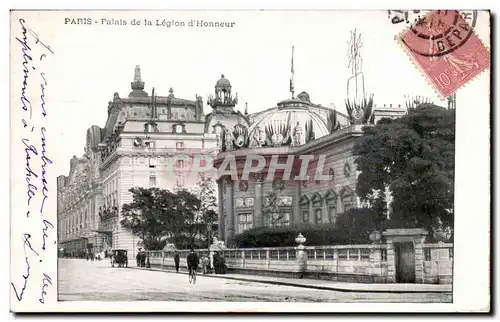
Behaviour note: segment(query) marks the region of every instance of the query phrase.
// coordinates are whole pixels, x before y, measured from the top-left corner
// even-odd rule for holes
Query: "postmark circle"
[[[403,39],[402,40],[410,51],[425,57],[440,57],[448,54],[463,46],[472,35],[477,19],[477,10],[460,12],[447,10],[440,10],[430,14],[418,21],[410,29],[411,33],[423,42],[429,42],[428,52],[423,51],[414,47]],[[460,40],[455,43],[452,40]],[[470,19],[470,23],[466,22]]]

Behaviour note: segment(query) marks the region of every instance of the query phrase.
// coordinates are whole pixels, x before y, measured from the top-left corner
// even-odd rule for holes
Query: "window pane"
[[[156,176],[150,176],[149,179],[149,186],[152,187],[156,187]]]
[[[322,214],[321,209],[316,209],[315,212],[316,222],[317,224],[321,224],[322,222]]]
[[[309,220],[309,211],[303,211],[302,213],[302,217],[303,223],[307,223]]]

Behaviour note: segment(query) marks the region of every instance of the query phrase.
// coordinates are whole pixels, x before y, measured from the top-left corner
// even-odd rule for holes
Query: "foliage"
[[[337,221],[335,224],[298,224],[290,226],[278,227],[261,227],[248,230],[234,237],[234,242],[237,246],[242,248],[263,247],[296,246],[295,239],[300,232],[307,238],[306,245],[336,245],[359,244],[370,243],[369,236],[375,229],[376,214],[372,210],[364,208],[350,210],[344,214],[338,214]]]
[[[175,193],[167,190],[156,188],[133,188],[129,190],[133,196],[133,202],[122,205],[122,214],[123,218],[120,223],[125,228],[129,229],[142,240],[145,248],[151,250],[160,250],[164,248],[168,238],[174,238],[175,236],[182,235],[193,242],[202,229],[207,229],[203,222],[205,217],[212,221],[214,216],[211,206],[211,200],[206,201],[205,206],[206,211],[201,212],[202,206],[201,200],[194,194],[185,190],[180,190]]]
[[[375,211],[380,212],[387,207],[385,191],[389,190],[392,197],[391,209],[391,220],[400,224],[400,228],[422,227],[432,231],[453,227],[454,177],[455,133],[455,112],[430,104],[424,104],[409,110],[407,115],[395,120],[381,119],[376,126],[365,127],[363,136],[357,140],[354,149],[359,173],[356,190],[362,201],[367,201]]]
[[[186,223],[189,228],[190,235],[194,243],[194,241],[196,236],[201,235],[206,237],[204,246],[207,247],[211,242],[211,232],[214,228],[217,229],[217,218],[218,220],[217,206],[216,191],[217,187],[215,182],[210,179],[201,178],[197,185],[192,190],[192,194],[199,199],[200,203],[199,211],[195,215],[192,220]]]
[[[129,190],[132,194],[133,198],[132,202],[122,206],[122,219],[120,223],[123,227],[131,230],[132,232],[143,240],[145,248],[150,249],[162,249],[164,246],[163,242],[165,237],[171,234],[182,227],[182,221],[175,210],[177,201],[176,195],[169,191],[157,188],[152,188],[148,189],[142,188],[133,188]]]

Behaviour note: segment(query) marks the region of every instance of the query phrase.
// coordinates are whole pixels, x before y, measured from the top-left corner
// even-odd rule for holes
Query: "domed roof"
[[[218,80],[215,86],[218,87],[231,87],[230,81],[229,80],[225,78],[224,74],[222,74],[221,77],[222,78]]]
[[[322,137],[329,134],[326,119],[320,114],[310,110],[310,103],[297,99],[289,99],[278,103],[277,107],[268,110],[255,117],[249,131],[249,135],[251,142],[249,147],[255,147],[259,144],[252,144],[252,139],[259,136],[259,132],[269,130],[274,132],[283,131],[287,132],[291,140],[295,132],[300,131],[301,135],[300,144],[304,144],[306,135],[306,125],[309,127],[311,123],[315,139]]]

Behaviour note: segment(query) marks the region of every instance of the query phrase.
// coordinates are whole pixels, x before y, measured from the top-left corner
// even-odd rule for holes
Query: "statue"
[[[299,122],[298,121],[294,129],[293,138],[293,145],[296,146],[297,146],[302,144],[302,129],[300,126]]]
[[[260,140],[259,142],[261,146],[265,144],[266,142],[266,136],[267,138],[265,131],[263,129],[259,129],[259,137],[260,135],[259,140]]]
[[[203,101],[201,96],[197,96],[196,99],[196,110],[195,114],[197,119],[201,118],[201,117],[203,113]]]
[[[252,138],[252,146],[256,147],[260,147],[262,146],[261,137],[261,128],[258,126],[256,126],[253,133]]]
[[[232,133],[228,130],[226,130],[225,135],[226,152],[233,149],[233,140]]]
[[[140,66],[138,65],[136,65],[134,73],[134,82],[141,82],[141,75]]]

